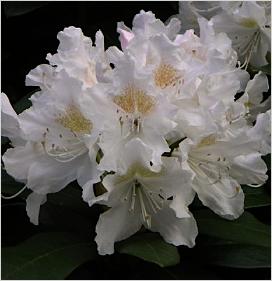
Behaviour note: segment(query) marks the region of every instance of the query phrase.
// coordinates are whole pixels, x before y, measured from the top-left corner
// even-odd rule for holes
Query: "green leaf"
[[[241,244],[248,244],[257,246],[270,247],[270,227],[264,224],[257,220],[254,216],[247,212],[245,212],[241,217],[237,219],[232,221],[226,220],[216,215],[208,210],[200,210],[194,212],[194,215],[198,224],[199,233],[227,240]]]
[[[268,51],[266,57],[267,60],[270,65],[271,63],[271,52]]]
[[[214,245],[211,247],[201,248],[201,255],[203,255],[202,259],[203,259],[205,263],[215,265],[238,268],[266,268],[270,267],[271,263],[270,252],[269,248],[265,247],[249,245],[233,244],[229,245]]]
[[[48,196],[47,201],[57,206],[67,207],[68,208],[78,213],[82,213],[86,215],[90,210],[90,208],[87,203],[83,201],[82,196],[82,190],[75,181],[70,184],[60,191],[56,193],[48,194]]]
[[[196,195],[193,201],[190,206],[191,209],[193,210],[206,208],[202,203],[200,199],[199,199],[197,195]]]
[[[271,170],[271,154],[266,154],[268,155],[262,156],[262,157],[265,162],[267,166],[268,170]]]
[[[96,255],[96,249],[95,244],[64,232],[56,233],[44,233],[38,234],[18,245],[13,247],[2,248],[2,279],[17,279],[21,280],[32,279],[58,279],[62,280],[81,264],[95,257]]]
[[[9,175],[7,173],[4,169],[1,169],[1,193],[9,195],[11,195],[15,194],[19,191],[24,187],[24,184],[16,181]],[[25,199],[30,192],[31,191],[25,191],[17,197]]]
[[[116,248],[119,253],[132,255],[142,259],[146,261],[154,263],[162,267],[172,266],[177,264],[181,261],[176,247],[165,242],[158,234],[152,233],[141,233],[143,234],[136,235],[124,241],[117,244]]]
[[[271,199],[270,195],[266,191],[264,186],[260,187],[256,187],[242,186],[243,190],[245,194],[245,200],[244,207],[245,209],[252,208],[267,206],[271,205]]]
[[[2,136],[1,137],[1,145],[4,145],[9,143],[10,142],[9,138]]]
[[[256,72],[262,71],[264,73],[271,76],[271,64],[269,64],[262,66],[258,67],[254,66],[251,66],[251,71]]]
[[[22,98],[14,105],[14,109],[16,112],[18,114],[24,111],[24,110],[29,108],[32,104],[30,100],[28,99],[36,92],[38,91],[36,90],[35,90],[31,92]]]

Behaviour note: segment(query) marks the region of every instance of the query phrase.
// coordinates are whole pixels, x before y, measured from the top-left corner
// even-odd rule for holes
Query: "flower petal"
[[[111,254],[114,252],[114,243],[121,240],[125,239],[137,232],[140,228],[142,224],[141,217],[138,210],[134,210],[134,212],[128,212],[130,204],[129,202],[125,202],[112,208],[101,215],[99,219],[96,227],[96,231],[97,235],[95,239],[98,246],[98,251],[100,255]]]
[[[2,158],[6,170],[8,174],[12,175],[16,180],[26,182],[28,176],[28,172],[31,165],[37,161],[42,156],[42,152],[41,147],[30,142],[27,142],[25,146],[16,146],[15,148],[11,148],[6,151]]]
[[[231,176],[237,180],[240,184],[255,184],[257,185],[262,184],[267,180],[268,176],[266,175],[267,169],[265,162],[261,159],[261,154],[257,153],[251,153],[253,154],[245,155],[241,155],[237,157],[234,158],[232,164],[230,172]]]
[[[185,245],[192,248],[195,244],[195,239],[198,233],[197,226],[196,222],[192,215],[186,218],[177,218],[174,211],[170,208],[166,206],[162,210],[152,217],[151,230],[160,233],[166,242],[170,243],[176,246]]]
[[[2,93],[1,94],[1,134],[9,138],[14,142],[17,144],[21,143],[22,145],[25,141],[20,140],[20,134],[21,132],[20,125],[18,117],[16,113],[12,107],[6,94]]]
[[[239,217],[243,213],[244,201],[244,194],[239,184],[234,180],[230,178],[225,178],[213,184],[209,184],[205,182],[200,181],[196,181],[193,185],[194,190],[197,192],[199,198],[205,206],[209,207],[212,210],[219,215],[227,219],[235,219]]]
[[[38,194],[34,192],[33,192],[27,197],[26,202],[26,212],[30,219],[30,222],[36,225],[40,224],[39,223],[39,216],[40,206],[45,203],[47,199],[45,195]]]

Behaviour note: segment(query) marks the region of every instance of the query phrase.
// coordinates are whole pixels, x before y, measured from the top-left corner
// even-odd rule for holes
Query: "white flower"
[[[47,59],[52,66],[57,66],[56,71],[59,71],[63,69],[71,76],[76,78],[83,82],[83,86],[88,87],[92,87],[99,80],[103,80],[111,70],[110,66],[108,65],[104,50],[104,38],[102,32],[98,31],[96,34],[96,39],[95,46],[92,45],[92,40],[88,37],[84,36],[80,28],[76,28],[71,26],[58,33],[58,38],[60,42],[57,53],[53,55],[49,54],[47,55]]]
[[[266,59],[267,52],[270,50],[271,32],[271,18],[270,3],[258,1],[222,1],[209,3],[204,1],[201,9],[198,8],[199,2],[185,1],[181,1],[180,6],[181,22],[183,17],[187,28],[195,28],[196,26],[197,17],[204,17],[210,20],[211,24],[213,24],[216,32],[224,32],[231,38],[233,48],[237,51],[239,59],[246,68],[249,63],[256,66],[264,65],[268,63]]]
[[[187,30],[192,29],[197,33],[195,34],[199,34],[199,29],[198,20],[197,18],[201,16],[207,19],[209,19],[214,15],[222,11],[222,9],[219,1],[180,1],[179,4],[179,14],[175,15],[175,16],[179,18],[181,22],[181,29],[180,31],[183,35]]]
[[[179,150],[173,153],[180,158],[183,164],[183,168],[192,171],[195,176],[191,185],[204,205],[209,207],[216,213],[228,219],[233,219],[238,217],[243,213],[244,195],[239,184],[245,184],[258,186],[263,184],[267,178],[267,168],[265,163],[260,157],[270,152],[270,130],[266,127],[269,121],[270,116],[270,112],[260,115],[255,126],[250,128],[244,122],[244,127],[237,131],[235,135],[225,134],[227,135],[212,134],[198,140],[193,141],[187,138],[179,144]]]
[[[226,32],[233,42],[233,47],[237,52],[240,60],[245,63],[246,67],[248,63],[256,66],[259,66],[267,64],[266,55],[270,49],[271,33],[271,24],[269,18],[266,17],[265,8],[258,4],[258,2],[244,1],[239,8],[235,9],[231,14],[227,11],[212,18],[212,22],[214,23],[214,27],[217,32]]]
[[[20,144],[14,143],[15,147],[8,150],[3,156],[3,160],[7,172],[17,180],[26,183],[26,186],[33,191],[27,202],[27,210],[31,221],[36,224],[38,223],[38,212],[40,204],[46,200],[46,194],[59,191],[69,183],[77,179],[80,184],[82,185],[91,178],[94,182],[99,181],[101,172],[97,171],[95,158],[97,150],[96,144],[99,132],[99,126],[96,122],[99,118],[99,114],[96,113],[97,103],[96,106],[90,97],[88,117],[92,111],[93,120],[87,119],[81,108],[80,103],[88,103],[88,99],[84,99],[88,94],[87,90],[82,91],[82,83],[70,77],[63,71],[61,71],[49,90],[47,89],[35,94],[32,107],[26,110],[17,117],[16,113],[12,109],[7,101],[1,111],[13,118],[9,122],[4,119],[2,125],[8,136],[13,140],[13,137],[21,139]],[[17,136],[10,135],[9,130],[18,125]]]
[[[180,28],[180,21],[177,19],[172,19],[166,26],[163,22],[158,19],[156,19],[155,15],[151,12],[146,12],[141,10],[139,14],[135,15],[132,25],[132,30],[125,26],[123,22],[119,22],[118,25],[117,30],[120,34],[119,41],[120,39],[121,45],[123,50],[127,48],[129,44],[136,35],[142,38],[149,38],[153,36],[161,34],[165,34],[170,40],[174,39]]]
[[[264,73],[260,72],[259,73],[255,75],[253,79],[249,81],[246,87],[245,92],[237,101],[243,103],[247,109],[247,119],[252,122],[255,121],[258,114],[267,111],[271,106],[271,99],[270,95],[267,99],[264,100],[264,98],[263,93],[267,92],[269,90],[269,86],[267,77]]]
[[[113,81],[110,87],[103,88],[104,92],[107,96],[110,102],[106,105],[104,119],[105,119],[104,128],[99,141],[99,145],[104,155],[99,165],[100,169],[110,171],[118,171],[124,173],[127,169],[127,163],[126,158],[129,157],[129,151],[131,146],[130,142],[135,139],[138,139],[144,150],[143,157],[146,164],[154,171],[160,169],[161,161],[161,155],[165,152],[169,152],[170,150],[164,136],[171,131],[176,125],[171,119],[175,111],[175,106],[170,104],[164,96],[153,86],[151,76],[147,74],[141,73],[141,68],[137,68],[137,62],[127,54],[123,54],[119,61],[115,61],[115,67],[113,75]],[[98,87],[92,90],[97,91]],[[103,94],[98,92],[97,95]]]
[[[242,191],[238,182],[233,179],[229,176],[229,165],[227,160],[220,150],[212,147],[215,143],[215,138],[211,134],[211,136],[204,138],[197,143],[187,139],[180,143],[179,152],[174,154],[179,156],[183,163],[183,166],[195,174],[191,187],[197,194],[202,203],[210,208],[216,213],[229,219],[239,217],[243,211],[243,204],[244,196]]]
[[[92,196],[86,198],[90,205],[97,203],[106,205],[111,208],[101,215],[97,224],[96,229],[97,235],[95,239],[100,254],[112,254],[114,251],[114,243],[127,238],[132,235],[140,229],[142,225],[152,231],[159,232],[167,242],[176,245],[186,245],[190,247],[194,245],[195,238],[197,234],[197,229],[195,221],[187,207],[193,199],[194,195],[193,191],[187,186],[191,179],[191,173],[185,171],[181,172],[179,162],[173,158],[163,157],[163,165],[161,171],[157,173],[151,171],[142,165],[137,147],[132,151],[130,157],[140,160],[131,164],[126,174],[121,174],[107,175],[102,182],[107,192],[97,197],[93,196],[93,191],[84,190]],[[86,183],[85,188],[90,188]]]

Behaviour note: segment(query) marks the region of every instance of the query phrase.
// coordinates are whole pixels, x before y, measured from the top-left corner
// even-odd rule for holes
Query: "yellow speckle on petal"
[[[113,100],[115,104],[116,104],[121,108],[127,113],[138,113],[138,112],[144,115],[146,115],[152,111],[154,107],[155,103],[155,102],[154,98],[148,95],[142,90],[135,87],[131,85],[130,85],[124,89],[121,95],[116,96]]]
[[[79,133],[90,133],[92,129],[92,122],[84,117],[83,115],[78,108],[74,105],[70,105],[66,110],[64,115],[60,116],[61,117],[57,118],[57,122],[59,123],[64,127],[71,130],[72,132]]]
[[[138,163],[134,163],[128,170],[126,174],[121,176],[118,176],[116,182],[116,184],[120,184],[126,182],[128,182],[135,178],[147,178],[152,177],[150,178],[158,177],[162,176],[165,171],[165,169],[163,168],[159,171],[161,172],[154,172]]]
[[[253,104],[252,103],[248,101],[249,102],[245,102],[244,105],[245,107],[249,108],[253,106]]]
[[[256,19],[250,18],[245,18],[240,21],[240,25],[247,28],[256,28],[258,25],[256,21],[254,20]]]
[[[215,144],[216,140],[216,137],[213,135],[209,135],[211,136],[208,136],[202,139],[200,143],[199,143],[197,147],[199,148],[205,146]]]
[[[175,82],[178,78],[177,71],[174,67],[169,64],[160,64],[158,68],[156,69],[154,73],[154,77],[155,85],[160,88],[163,89]]]

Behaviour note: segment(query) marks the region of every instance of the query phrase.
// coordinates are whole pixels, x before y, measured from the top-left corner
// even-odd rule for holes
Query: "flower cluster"
[[[197,20],[198,17],[203,17],[211,20],[216,33],[225,32],[232,41],[232,46],[238,54],[239,59],[243,65],[247,67],[249,63],[255,66],[260,66],[268,64],[266,57],[267,53],[271,48],[271,1],[196,1],[180,1],[180,7],[178,16],[183,24],[182,27],[183,32],[187,29],[192,28],[199,33],[199,26]]]
[[[156,18],[153,13],[142,11],[134,17],[132,29],[119,22],[117,30],[120,35],[121,50],[114,46],[105,50],[102,31],[97,31],[94,45],[79,28],[67,27],[57,35],[60,42],[56,55],[47,54],[48,64],[41,65],[30,71],[26,78],[26,86],[39,86],[40,90],[31,97],[32,106],[17,116],[6,95],[2,93],[2,135],[9,137],[13,146],[2,157],[6,171],[32,191],[26,201],[26,210],[31,222],[38,225],[40,206],[46,202],[47,194],[58,192],[75,179],[82,188],[83,199],[90,205],[99,204],[108,206],[97,222],[95,239],[100,254],[113,254],[114,243],[133,235],[143,226],[151,231],[159,232],[166,242],[176,245],[194,246],[197,233],[197,224],[189,208],[196,194],[204,205],[226,219],[235,219],[243,213],[244,195],[240,185],[245,184],[257,186],[262,185],[267,179],[267,167],[261,156],[270,153],[270,112],[263,103],[263,93],[268,91],[268,82],[265,74],[259,72],[251,81],[249,74],[239,65],[236,51],[232,47],[232,42],[226,34],[215,32],[213,22],[199,17],[200,37],[195,35],[193,29],[179,35],[180,21],[174,18],[166,25]]]

